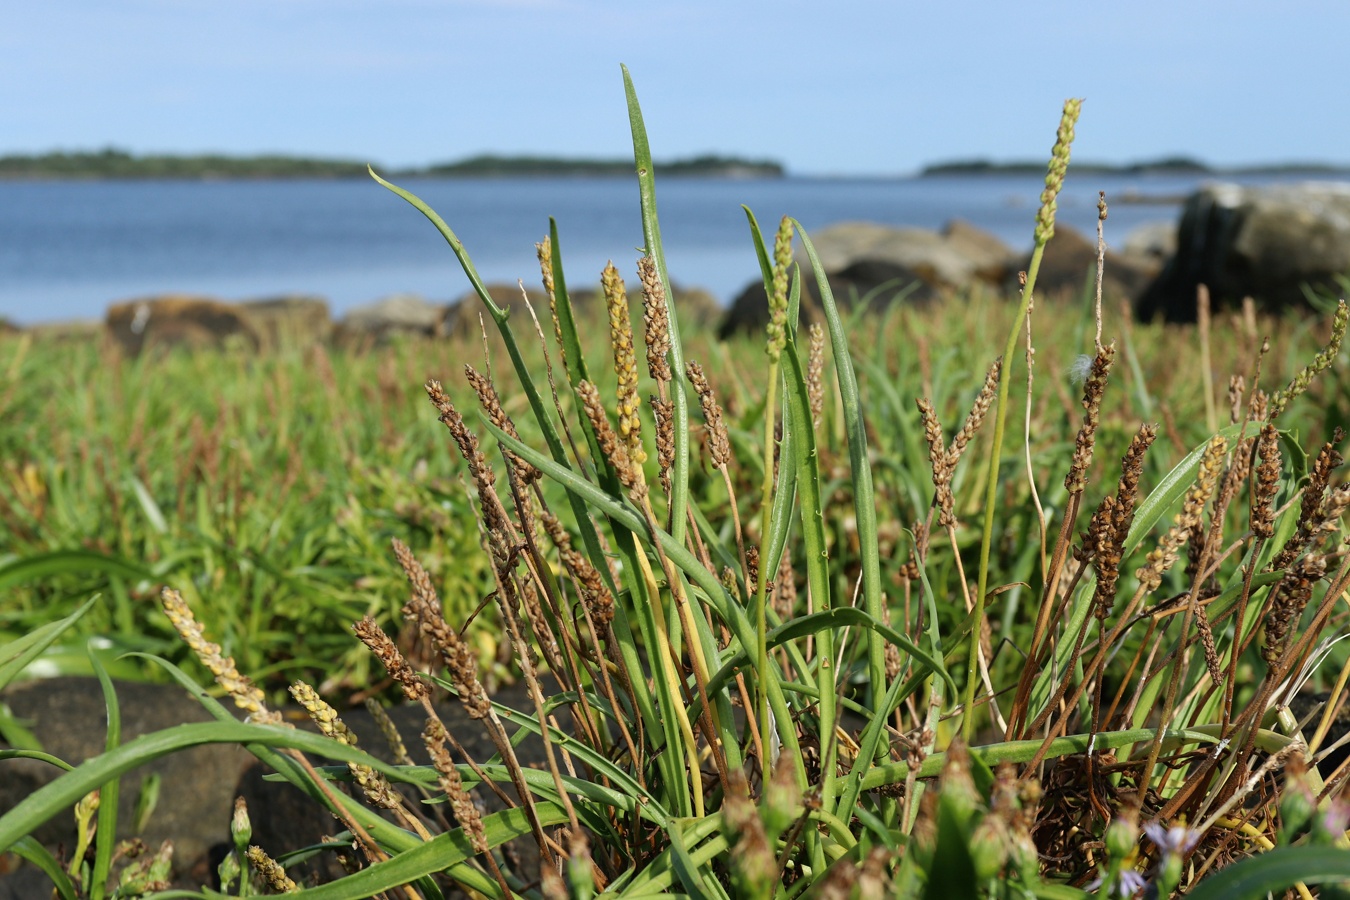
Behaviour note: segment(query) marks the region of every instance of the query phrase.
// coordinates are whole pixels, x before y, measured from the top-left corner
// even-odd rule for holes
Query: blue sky
[[[409,166],[487,152],[619,157],[629,150],[619,62],[633,71],[657,159],[715,152],[778,158],[801,174],[897,174],[951,158],[1042,159],[1049,147],[1063,98],[1086,97],[1074,157],[1118,163],[1182,153],[1223,165],[1299,160],[1350,163],[1350,76],[1343,43],[1350,32],[1350,5],[1342,0],[1191,2],[797,2],[550,0],[52,0],[24,3],[13,0],[0,30],[0,153],[116,146],[140,152],[280,152],[353,158]]]

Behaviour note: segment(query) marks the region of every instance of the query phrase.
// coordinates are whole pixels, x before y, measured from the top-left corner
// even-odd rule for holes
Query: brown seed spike
[[[629,456],[636,465],[641,465],[647,457],[641,441],[639,409],[640,401],[637,390],[638,376],[628,302],[623,280],[611,262],[602,272],[602,285],[609,315],[610,335],[617,382],[618,431],[624,441]]]
[[[644,338],[646,346],[649,375],[658,382],[668,382],[673,378],[667,356],[671,349],[670,327],[666,294],[658,273],[655,261],[650,255],[637,260],[644,301]]]

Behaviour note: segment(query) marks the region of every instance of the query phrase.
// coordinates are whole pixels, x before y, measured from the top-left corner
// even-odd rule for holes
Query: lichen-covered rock
[[[1322,182],[1249,187],[1223,183],[1207,185],[1187,199],[1177,228],[1177,252],[1136,304],[1139,316],[1148,319],[1159,315],[1170,321],[1195,321],[1197,284],[1207,284],[1214,307],[1239,304],[1244,297],[1252,296],[1260,308],[1275,311],[1306,305],[1305,285],[1315,290],[1340,291],[1336,277],[1350,272],[1350,184]]]
[[[150,348],[186,347],[192,349],[221,347],[232,341],[238,341],[255,350],[260,346],[259,337],[247,315],[239,306],[208,298],[184,295],[167,295],[128,301],[110,306],[105,319],[107,331],[127,355],[136,356]]]

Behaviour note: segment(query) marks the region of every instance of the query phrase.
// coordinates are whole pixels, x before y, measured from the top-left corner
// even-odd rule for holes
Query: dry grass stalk
[[[1083,422],[1076,436],[1072,463],[1064,485],[1072,493],[1081,493],[1086,485],[1086,473],[1091,464],[1095,445],[1095,436],[1099,421],[1100,406],[1116,351],[1114,341],[1097,352],[1093,360],[1084,384],[1082,403],[1085,413]]]
[[[1297,374],[1285,389],[1277,392],[1271,402],[1269,419],[1273,420],[1281,414],[1292,400],[1306,391],[1313,379],[1336,359],[1350,321],[1350,307],[1343,298],[1339,302],[1333,318],[1331,337],[1326,347],[1315,357],[1311,363]]]
[[[593,428],[599,447],[614,470],[620,482],[638,502],[647,494],[647,486],[640,467],[630,455],[627,444],[620,441],[610,423],[597,389],[591,382],[583,380],[576,385],[576,392],[583,405],[584,411]]]
[[[233,658],[224,655],[221,646],[204,638],[204,629],[196,620],[191,610],[178,592],[167,587],[162,590],[161,599],[163,610],[177,632],[203,665],[211,672],[216,681],[231,697],[237,706],[248,714],[247,721],[263,724],[284,725],[281,714],[266,708],[264,694],[250,679],[239,672]]]
[[[535,244],[538,261],[540,265],[542,285],[547,296],[559,354],[565,371],[569,368],[560,320],[558,316],[552,254],[551,238],[546,237],[543,241]]]
[[[1205,506],[1213,494],[1220,475],[1227,442],[1221,435],[1215,435],[1208,443],[1201,460],[1196,480],[1184,498],[1182,508],[1175,518],[1172,526],[1146,558],[1145,564],[1135,572],[1143,590],[1153,591],[1160,585],[1164,574],[1178,560],[1177,551],[1200,520]]]
[[[373,698],[367,698],[362,704],[376,725],[390,751],[394,761],[400,765],[410,766],[414,764],[400,733],[385,709],[380,703]]]
[[[653,396],[648,398],[654,415],[660,482],[665,493],[669,496],[672,486],[672,474],[675,458],[676,446],[674,428],[674,402]]]
[[[617,399],[618,431],[634,464],[639,466],[647,459],[641,438],[640,401],[638,393],[638,375],[628,301],[623,281],[615,267],[610,262],[602,272],[602,285],[609,317],[610,337],[617,383]]]
[[[962,427],[956,434],[947,452],[947,465],[949,477],[972,439],[980,427],[996,395],[1002,364],[1001,356],[991,364],[981,389]]]
[[[476,853],[487,854],[489,849],[481,816],[475,803],[463,784],[462,779],[446,748],[447,734],[444,725],[436,720],[428,720],[422,736],[438,775],[439,786],[446,796],[456,821],[468,837]]]
[[[1253,534],[1260,539],[1266,540],[1272,537],[1274,532],[1274,511],[1273,502],[1278,491],[1282,460],[1276,427],[1270,423],[1264,423],[1257,444],[1257,453],[1260,460],[1252,493],[1250,522]]]
[[[412,596],[403,609],[404,616],[416,620],[421,630],[439,651],[461,702],[471,718],[482,719],[490,714],[490,702],[477,674],[477,660],[474,651],[444,619],[439,599],[425,570],[407,547],[396,538],[392,543],[397,558],[412,588]]]
[[[422,678],[405,659],[394,642],[371,616],[367,615],[353,625],[353,630],[357,636],[372,652],[379,660],[391,677],[400,684],[407,699],[417,701],[429,694],[429,688]]]
[[[731,458],[730,442],[721,407],[709,383],[701,365],[692,361],[687,364],[686,370],[691,383],[699,397],[708,432],[707,447],[712,464],[719,469],[727,467]]]
[[[464,369],[466,377],[493,424],[517,440],[521,439],[513,422],[503,408],[490,376],[479,372],[470,365],[465,363]],[[503,449],[505,455],[521,485],[527,487],[540,479],[543,475],[536,468],[509,450]]]
[[[649,373],[654,380],[663,385],[671,380],[672,374],[667,356],[671,349],[669,314],[666,294],[657,271],[655,260],[648,255],[637,260],[644,301],[644,335]]]
[[[1286,569],[1308,545],[1319,529],[1322,520],[1319,515],[1333,473],[1343,462],[1343,457],[1334,447],[1344,439],[1344,433],[1338,427],[1331,441],[1324,443],[1309,474],[1309,480],[1303,491],[1297,528],[1269,565],[1268,571],[1277,571]]]
[[[358,742],[356,735],[346,726],[335,709],[321,699],[313,687],[302,681],[296,681],[291,686],[290,690],[293,697],[307,712],[322,734],[349,746],[356,746]],[[398,809],[401,805],[400,798],[383,774],[366,765],[348,762],[348,768],[367,799],[376,806],[386,809]]]
[[[495,475],[480,448],[476,435],[468,429],[461,415],[446,394],[440,382],[433,379],[426,382],[425,388],[431,401],[438,411],[440,420],[449,430],[469,468],[478,490],[484,526],[490,538],[491,550],[496,566],[501,567],[512,558],[516,544],[514,528],[495,489]]]
[[[953,527],[956,521],[953,513],[954,501],[950,488],[952,471],[942,432],[941,426],[931,402],[925,398],[919,398],[916,402],[920,412],[925,435],[929,448],[929,453],[935,492],[934,502],[938,510],[940,525],[945,528]]]

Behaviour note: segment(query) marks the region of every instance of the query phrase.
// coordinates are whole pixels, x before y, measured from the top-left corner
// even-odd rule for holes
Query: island
[[[0,156],[0,180],[41,179],[125,180],[172,179],[195,180],[232,179],[320,179],[367,177],[366,161],[277,155],[233,156],[218,154],[184,155],[161,154],[137,155],[114,147],[96,151],[57,152]],[[498,177],[597,177],[632,176],[635,167],[631,159],[598,159],[484,154],[453,162],[438,163],[423,167],[381,170],[398,177],[469,178]],[[658,175],[733,178],[777,178],[785,175],[784,165],[775,161],[708,154],[653,164]]]

